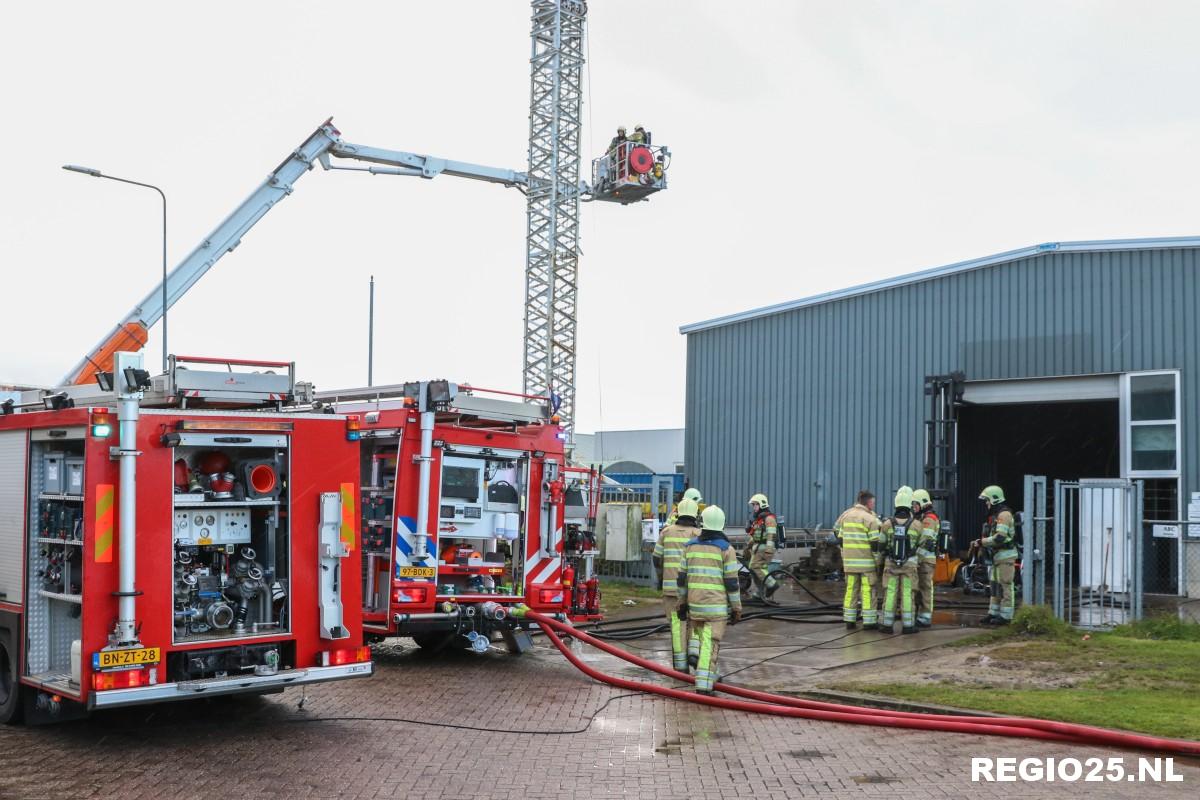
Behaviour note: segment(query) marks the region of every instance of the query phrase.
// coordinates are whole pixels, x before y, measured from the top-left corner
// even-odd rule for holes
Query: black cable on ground
[[[759,666],[770,661],[808,649],[844,649],[894,638],[900,634],[892,634],[846,645],[838,648],[821,647],[817,645],[825,645],[848,637],[860,631],[848,631],[839,637],[798,647],[769,657],[727,673],[721,673],[720,681],[725,681],[732,675]]]
[[[629,692],[610,697],[601,705],[585,717],[587,724],[575,729],[550,731],[494,728],[483,726],[476,726],[397,717],[344,716],[330,717],[293,718],[282,720],[243,720],[251,722],[261,722],[270,724],[287,723],[342,722],[378,722],[401,723],[479,732],[521,735],[555,736],[560,735],[577,735],[587,731],[598,716],[613,702],[620,699],[647,694],[644,692]]]
[[[478,732],[520,735],[552,736],[581,734],[589,730],[595,719],[617,700],[647,694],[646,692],[629,692],[611,696],[585,717],[586,723],[582,727],[566,730],[534,730],[495,728],[398,717],[350,716],[321,716],[279,719],[268,719],[249,717],[238,718],[239,724],[263,725],[302,724],[325,722],[378,722],[399,723]],[[132,728],[110,729],[107,733],[122,734],[138,739],[144,739],[143,734],[153,731],[158,726],[148,725],[149,716]],[[228,721],[220,720],[192,720],[188,726],[194,726],[207,724],[225,726]]]

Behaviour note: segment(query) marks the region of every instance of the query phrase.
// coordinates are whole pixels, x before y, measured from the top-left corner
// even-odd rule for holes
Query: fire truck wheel
[[[455,633],[451,631],[438,631],[426,633],[416,634],[412,637],[419,648],[432,652],[438,652],[444,649],[452,643],[455,638]]]
[[[16,661],[16,650],[12,643],[11,636],[8,631],[0,631],[0,724],[19,723],[22,706],[21,699],[21,687],[18,677],[19,673]]]

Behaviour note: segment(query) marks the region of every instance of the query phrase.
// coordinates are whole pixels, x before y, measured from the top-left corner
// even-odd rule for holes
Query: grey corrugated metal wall
[[[732,519],[739,519],[752,492],[765,491],[792,526],[829,525],[862,486],[884,496],[901,483],[921,484],[924,455],[924,375],[963,370],[969,379],[1010,379],[1180,368],[1183,493],[1198,490],[1200,447],[1196,446],[1200,367],[1200,259],[1195,248],[1168,249],[1049,253],[690,333],[687,340],[686,459],[690,482],[701,489],[706,501],[724,504]]]

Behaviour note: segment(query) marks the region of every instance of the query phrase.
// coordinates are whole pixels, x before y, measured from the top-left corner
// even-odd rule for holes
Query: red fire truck
[[[225,694],[277,692],[285,687],[372,674],[369,648],[363,647],[358,552],[359,444],[344,415],[282,412],[289,403],[311,401],[311,386],[295,381],[293,364],[173,358],[166,374],[152,377],[142,369],[141,354],[120,352],[111,371],[96,374],[97,385],[28,392],[0,407],[0,721],[64,719],[94,709]]]
[[[316,393],[317,406],[350,415],[351,424],[360,426],[362,480],[363,628],[368,642],[391,636],[411,636],[423,648],[462,646],[485,652],[494,640],[502,640],[510,652],[521,653],[530,645],[528,634],[508,611],[517,604],[575,620],[599,619],[599,589],[591,564],[596,551],[592,530],[597,496],[594,471],[568,465],[564,453],[565,436],[547,398],[484,390],[440,380]]]

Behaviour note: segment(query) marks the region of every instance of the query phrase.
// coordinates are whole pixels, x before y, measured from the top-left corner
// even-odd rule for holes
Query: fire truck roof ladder
[[[449,383],[449,401],[443,404],[443,411],[518,424],[525,424],[551,421],[552,410],[546,398],[520,395]],[[351,404],[371,410],[401,407],[406,398],[415,398],[416,382],[381,386],[352,388],[317,392],[313,395],[317,402],[334,406]],[[514,400],[480,396],[480,393],[495,394],[507,394],[525,399]]]

